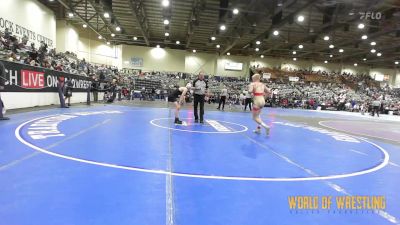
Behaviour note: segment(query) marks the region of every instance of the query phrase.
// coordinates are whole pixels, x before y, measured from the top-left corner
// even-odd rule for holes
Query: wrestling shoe
[[[265,127],[266,135],[267,136],[269,136],[270,130],[270,128],[269,127]]]
[[[175,122],[173,123],[181,125],[183,122],[178,119],[175,119]]]

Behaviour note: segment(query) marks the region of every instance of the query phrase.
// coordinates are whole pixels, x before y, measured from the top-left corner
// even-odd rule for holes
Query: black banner
[[[92,80],[91,78],[66,73],[48,69],[37,67],[33,67],[28,65],[17,63],[5,61],[1,61],[5,67],[5,73],[0,79],[3,79],[5,84],[3,92],[57,92],[57,85],[59,77],[64,77],[66,81],[71,80],[73,87],[73,92],[86,92],[87,88],[91,86]]]

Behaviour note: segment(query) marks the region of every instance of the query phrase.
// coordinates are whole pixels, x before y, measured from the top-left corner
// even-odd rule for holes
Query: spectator
[[[63,77],[59,77],[58,80],[57,85],[58,95],[59,93],[60,107],[63,108],[69,108],[69,107],[65,105],[64,91],[65,89],[65,78]]]
[[[5,68],[2,62],[0,60],[0,93],[3,89],[4,91],[5,81]],[[4,117],[5,109],[5,107],[0,94],[0,120],[9,120],[9,118],[8,117]]]
[[[68,79],[64,86],[64,92],[65,100],[67,101],[67,105],[68,107],[71,106],[70,101],[70,100],[72,96],[73,84],[71,79]]]

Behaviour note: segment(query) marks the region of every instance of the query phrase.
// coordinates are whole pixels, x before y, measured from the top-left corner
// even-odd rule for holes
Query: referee
[[[206,93],[208,96],[208,84],[204,79],[204,73],[200,72],[197,79],[193,82],[194,96],[194,111],[195,123],[199,123],[198,106],[200,102],[200,123],[204,125],[204,107],[205,97]]]
[[[2,62],[0,62],[0,93],[3,89],[4,91],[5,77],[5,68]],[[2,100],[1,99],[1,94],[0,96],[0,120],[9,120],[9,118],[8,117],[4,117],[3,115],[3,111],[4,105]]]

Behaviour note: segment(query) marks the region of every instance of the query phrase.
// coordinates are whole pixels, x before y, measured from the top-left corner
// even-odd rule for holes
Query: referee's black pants
[[[194,114],[195,120],[197,120],[199,119],[198,110],[198,106],[200,103],[200,122],[203,122],[204,118],[204,108],[205,96],[203,95],[194,94]]]
[[[373,106],[372,116],[374,116],[376,113],[379,118],[379,106]]]
[[[245,101],[245,106],[244,110],[246,111],[247,107],[248,104],[250,111],[252,110],[251,105],[251,103],[252,99],[250,98],[246,98]]]
[[[220,109],[222,103],[222,110],[224,110],[224,108],[226,101],[226,96],[221,96],[219,102],[219,103],[218,109]]]

